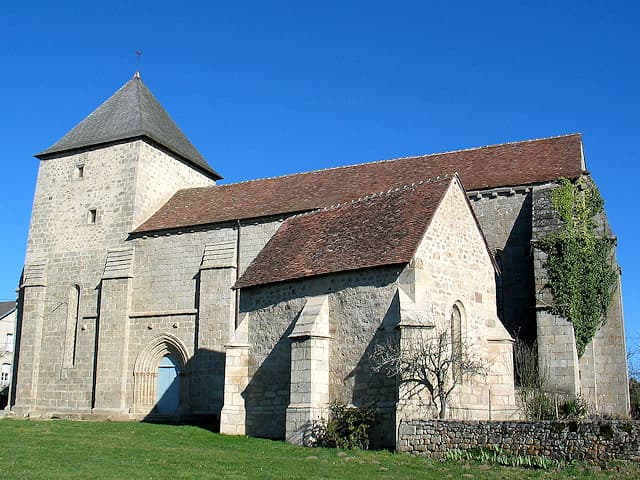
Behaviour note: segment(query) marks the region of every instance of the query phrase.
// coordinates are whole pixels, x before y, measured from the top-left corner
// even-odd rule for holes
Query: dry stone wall
[[[419,421],[402,422],[399,428],[397,450],[422,455],[441,457],[453,449],[468,450],[476,448],[499,448],[510,455],[544,456],[569,461],[574,459],[592,461],[627,460],[640,461],[640,421],[610,421],[588,422],[565,421],[559,422],[494,422],[472,421],[467,422],[445,421]]]

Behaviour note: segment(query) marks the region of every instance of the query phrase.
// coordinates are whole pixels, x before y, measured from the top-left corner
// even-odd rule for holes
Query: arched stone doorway
[[[188,354],[185,345],[176,337],[166,333],[154,338],[139,354],[134,364],[134,386],[133,413],[146,415],[156,413],[160,415],[174,415],[185,411],[189,401],[187,362]]]

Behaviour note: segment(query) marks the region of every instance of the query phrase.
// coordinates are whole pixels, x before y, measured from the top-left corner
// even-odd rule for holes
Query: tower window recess
[[[88,223],[91,224],[95,224],[97,221],[97,209],[90,209],[89,212],[88,219]]]
[[[83,164],[77,164],[75,167],[75,178],[80,179],[84,178],[85,169],[85,165]]]

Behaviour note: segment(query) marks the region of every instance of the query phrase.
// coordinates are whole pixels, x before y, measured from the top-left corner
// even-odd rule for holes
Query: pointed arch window
[[[70,287],[68,295],[67,310],[67,317],[66,321],[63,363],[63,368],[70,368],[74,367],[76,361],[77,339],[77,332],[79,320],[80,286],[76,284]]]
[[[459,362],[463,355],[462,348],[463,350],[462,333],[462,313],[459,304],[454,304],[451,314],[450,325],[451,348],[452,362],[452,375],[457,382],[461,382],[461,374]]]

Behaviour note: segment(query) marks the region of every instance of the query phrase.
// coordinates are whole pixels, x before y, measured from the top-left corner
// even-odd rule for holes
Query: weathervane
[[[133,75],[137,78],[141,77],[140,76],[140,67],[141,57],[143,53],[141,50],[136,50],[135,55],[136,53],[137,58],[137,62],[135,75]]]

